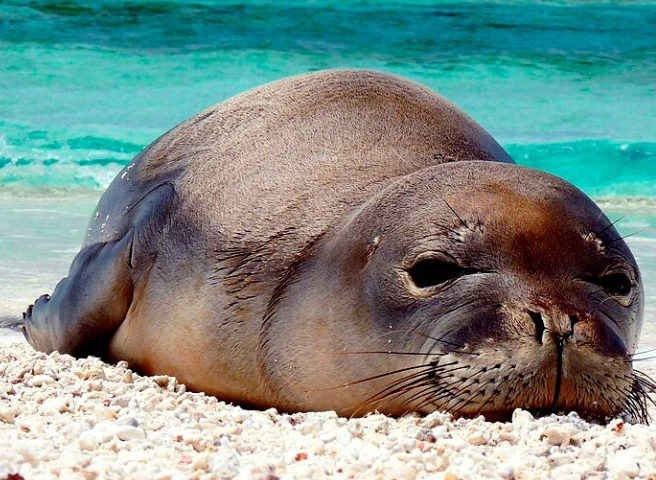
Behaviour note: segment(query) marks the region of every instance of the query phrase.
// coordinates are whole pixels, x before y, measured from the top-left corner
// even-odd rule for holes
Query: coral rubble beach
[[[656,478],[656,427],[613,420],[607,425],[590,424],[574,414],[534,419],[529,412],[516,410],[510,423],[490,423],[481,418],[456,420],[446,413],[434,413],[425,417],[412,415],[397,419],[375,414],[362,418],[342,419],[333,412],[281,414],[274,410],[253,411],[226,404],[213,397],[188,391],[171,376],[143,377],[129,370],[124,362],[112,366],[94,358],[79,359],[56,353],[48,355],[36,352],[23,342],[0,341],[0,479],[39,478],[93,479],[98,478],[325,478],[501,478],[505,479]]]

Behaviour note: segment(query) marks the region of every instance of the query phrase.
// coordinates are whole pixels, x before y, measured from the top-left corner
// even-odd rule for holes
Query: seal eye
[[[419,288],[427,288],[445,283],[461,276],[465,273],[464,269],[452,263],[447,262],[432,258],[427,259],[423,259],[414,264],[408,271],[408,273],[414,284]]]
[[[621,296],[628,296],[632,289],[632,283],[629,277],[623,273],[618,272],[605,275],[601,277],[595,282],[609,292]]]

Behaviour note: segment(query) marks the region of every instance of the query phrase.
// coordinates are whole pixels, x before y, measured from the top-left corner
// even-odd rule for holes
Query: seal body
[[[25,334],[36,349],[125,360],[142,372],[174,375],[192,388],[243,404],[292,410],[334,409],[343,414],[448,409],[456,413],[504,413],[516,407],[590,410],[602,414],[622,413],[637,401],[630,360],[636,344],[642,315],[642,291],[636,262],[611,224],[587,197],[570,185],[550,175],[513,165],[509,156],[481,127],[443,98],[421,86],[390,75],[368,71],[346,70],[314,73],[271,83],[208,109],[160,137],[120,173],[101,198],[80,253],[52,296],[43,296],[26,312]],[[615,375],[612,392],[602,399],[593,391],[606,375]]]

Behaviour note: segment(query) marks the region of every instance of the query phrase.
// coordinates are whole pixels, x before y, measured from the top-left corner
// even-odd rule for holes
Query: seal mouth
[[[561,386],[563,379],[563,356],[565,343],[572,333],[558,334],[548,329],[545,325],[540,313],[533,311],[529,311],[528,313],[535,326],[535,335],[536,339],[541,345],[544,344],[545,335],[551,334],[554,340],[556,351],[556,372],[553,398],[549,410],[556,410],[558,402],[561,392]],[[572,320],[572,331],[575,322]]]
[[[647,407],[649,403],[654,404],[653,396],[656,392],[656,381],[633,369],[629,355],[608,357],[588,346],[574,345],[572,334],[557,334],[545,328],[543,334],[544,342],[536,345],[527,343],[511,348],[483,345],[475,354],[470,347],[465,351],[453,351],[441,354],[433,364],[431,375],[430,400],[422,405],[421,411],[445,410],[457,417],[471,418],[481,415],[489,421],[510,421],[516,408],[523,409],[535,416],[564,415],[574,412],[587,421],[603,424],[618,416],[630,421],[648,423],[650,418]]]
[[[571,335],[564,336],[560,336],[556,339],[555,343],[556,349],[556,376],[555,381],[554,394],[551,407],[552,410],[556,408],[558,404],[559,398],[561,394],[561,390],[563,379],[563,367],[564,345],[567,340]]]
[[[533,413],[540,416],[548,415],[554,413],[564,413],[560,404],[565,372],[564,356],[567,345],[569,344],[569,348],[576,348],[575,342],[573,338],[576,326],[579,322],[578,316],[572,315],[567,315],[567,320],[563,320],[560,325],[545,325],[541,313],[534,311],[528,311],[530,319],[534,322],[536,339],[542,348],[546,347],[549,348],[552,344],[555,351],[555,373],[552,402],[550,406],[545,408],[529,409]],[[565,398],[562,403],[571,403]],[[549,322],[552,324],[553,320]]]

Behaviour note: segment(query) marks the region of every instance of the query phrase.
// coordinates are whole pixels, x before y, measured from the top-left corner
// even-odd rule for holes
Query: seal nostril
[[[574,326],[579,322],[579,318],[575,315],[569,315],[571,331],[572,333],[574,330]]]
[[[542,344],[542,339],[545,328],[545,326],[540,313],[531,311],[528,311],[529,315],[534,323],[536,328],[535,337],[538,342]]]

